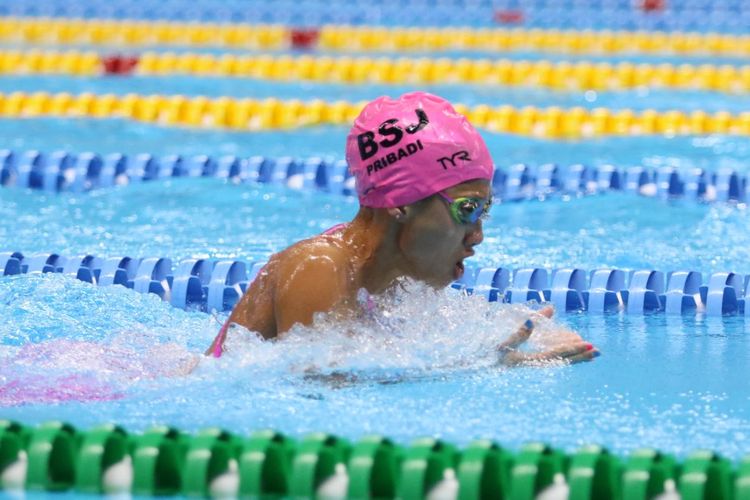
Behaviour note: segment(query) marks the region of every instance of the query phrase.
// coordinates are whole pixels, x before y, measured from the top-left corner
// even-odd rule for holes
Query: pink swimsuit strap
[[[230,323],[229,319],[223,324],[220,330],[215,341],[215,345],[213,351],[213,357],[218,358],[222,356],[223,350],[223,346]]]
[[[337,232],[347,227],[349,223],[339,223],[329,228],[322,233],[324,235],[329,235]]]
[[[376,308],[376,304],[369,292],[365,288],[361,288],[357,294],[357,300],[364,311],[371,315]]]

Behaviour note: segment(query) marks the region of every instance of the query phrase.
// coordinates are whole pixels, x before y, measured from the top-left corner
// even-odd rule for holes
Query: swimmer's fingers
[[[547,351],[540,353],[536,353],[537,361],[553,361],[557,360],[571,363],[575,363],[592,360],[601,354],[591,343],[580,341],[561,345]]]
[[[581,341],[577,342],[563,344],[541,353],[536,353],[537,359],[541,361],[548,360],[562,360],[570,362],[575,362],[592,359],[598,351],[590,343]]]
[[[551,319],[554,314],[554,308],[552,305],[548,305],[536,312],[537,315],[543,316],[549,319],[550,317]]]
[[[516,332],[498,346],[498,350],[502,353],[511,350],[515,349],[527,341],[533,331],[534,325],[533,321],[531,319],[527,319]]]
[[[530,354],[514,350],[500,351],[500,364],[511,367],[516,366],[520,366],[531,363]]]
[[[552,317],[554,313],[554,306],[546,306],[533,314],[531,318],[527,319],[524,324],[520,326],[518,330],[506,340],[498,346],[498,350],[503,351],[511,349],[515,349],[528,340],[534,328],[535,324],[533,318],[543,317],[548,319]]]
[[[601,355],[600,351],[593,349],[589,350],[579,354],[566,358],[565,361],[573,364],[581,362],[589,362]]]
[[[546,306],[538,311],[534,312],[514,334],[498,346],[499,351],[511,349],[515,349],[528,340],[535,326],[535,319],[545,318],[550,319],[554,314],[554,307],[550,305],[551,306]]]
[[[567,363],[576,363],[590,361],[599,356],[600,352],[589,343],[585,342],[577,342],[575,343],[561,345],[547,351],[539,353],[525,353],[517,351],[511,351],[505,352],[501,359],[502,363],[508,366],[531,365],[536,365],[551,361],[563,361]]]

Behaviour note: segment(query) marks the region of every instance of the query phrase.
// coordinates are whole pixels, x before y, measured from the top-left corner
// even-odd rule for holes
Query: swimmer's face
[[[443,288],[463,275],[464,269],[463,260],[474,254],[473,247],[483,241],[482,220],[478,220],[474,223],[462,224],[455,221],[445,200],[436,195],[407,207],[407,215],[399,240],[399,247],[407,262],[409,275],[414,278],[425,282],[437,288]],[[485,180],[474,180],[457,185],[443,191],[450,197],[455,199],[463,197],[489,199],[491,195],[490,183]]]

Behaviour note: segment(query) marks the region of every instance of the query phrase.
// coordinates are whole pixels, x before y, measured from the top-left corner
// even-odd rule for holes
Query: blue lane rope
[[[714,272],[708,276],[696,271],[675,271],[598,269],[590,271],[568,268],[551,270],[540,268],[467,268],[461,280],[451,286],[462,293],[484,296],[490,302],[523,303],[531,301],[552,303],[558,311],[599,313],[620,312],[631,314],[664,313],[669,314],[750,315],[750,307],[744,307],[750,299],[750,277],[731,272]],[[132,258],[124,256],[102,258],[91,255],[63,256],[56,254],[26,255],[16,252],[0,252],[0,276],[37,273],[61,273],[98,286],[121,285],[143,293],[153,293],[178,308],[208,312],[231,310],[266,262],[247,262],[235,260],[187,259],[174,265],[171,259],[163,257]]]
[[[309,189],[350,196],[354,194],[354,181],[344,160],[330,160],[322,157],[296,158],[288,156],[275,158],[259,156],[244,157],[232,156],[213,157],[206,155],[187,156],[177,155],[158,156],[150,154],[127,155],[118,153],[104,155],[88,152],[78,154],[65,151],[43,153],[35,150],[18,152],[6,149],[0,151],[0,186],[27,188],[53,193],[62,192],[85,192],[95,189],[174,177],[211,177],[227,179],[239,183],[266,183],[283,185],[293,189]],[[530,199],[545,199],[553,194],[578,195],[616,191],[670,199],[684,199],[689,201],[746,203],[748,199],[748,177],[732,169],[719,167],[714,173],[700,168],[680,169],[669,167],[650,168],[637,166],[622,168],[607,164],[593,166],[580,164],[564,165],[547,163],[538,165],[516,164],[496,169],[493,181],[493,191],[498,201],[516,201]]]

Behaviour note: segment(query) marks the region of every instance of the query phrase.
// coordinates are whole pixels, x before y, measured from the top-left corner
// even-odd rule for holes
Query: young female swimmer
[[[365,106],[347,137],[346,158],[355,178],[360,208],[353,221],[330,229],[323,234],[299,242],[272,256],[236,306],[207,352],[217,357],[221,355],[230,323],[240,325],[269,339],[282,335],[296,323],[311,325],[314,313],[333,311],[348,313],[373,305],[369,296],[389,291],[402,276],[421,281],[440,289],[464,275],[464,261],[483,240],[482,220],[490,208],[493,162],[482,138],[470,123],[442,98],[422,92],[413,92],[396,99],[381,97]],[[543,352],[527,353],[516,350],[531,334],[535,323],[529,318],[498,350],[500,361],[510,365],[553,359],[575,362],[592,360],[599,352],[573,332],[560,331],[553,345]],[[551,317],[553,308],[545,308],[535,314]]]

